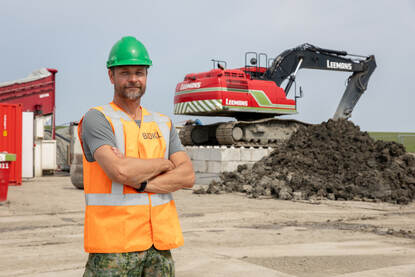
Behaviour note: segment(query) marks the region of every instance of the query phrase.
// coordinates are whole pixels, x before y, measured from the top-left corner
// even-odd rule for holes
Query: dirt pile
[[[359,127],[346,120],[334,121],[330,120],[321,124],[302,127],[282,146],[249,168],[245,165],[239,166],[236,171],[223,173],[220,177],[221,181],[210,183],[207,189],[197,189],[194,193],[220,193],[236,191],[245,193],[251,197],[270,196],[281,199],[321,199],[344,200],[384,201],[402,204],[410,203],[415,197],[415,159],[413,155],[406,153],[403,145],[393,142],[375,141],[365,132],[361,132]]]

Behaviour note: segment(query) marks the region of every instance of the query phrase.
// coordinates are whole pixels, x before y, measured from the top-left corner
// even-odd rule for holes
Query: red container
[[[0,102],[8,103],[21,104],[23,111],[29,111],[34,112],[36,116],[39,114],[44,115],[53,114],[55,107],[55,75],[58,71],[55,69],[45,69],[46,73],[38,77],[32,76],[34,77],[9,82],[5,85],[0,85]],[[46,76],[47,72],[49,72],[50,76]]]
[[[0,202],[5,201],[7,200],[8,186],[9,182],[10,168],[10,164],[12,163],[5,161],[7,162],[0,162]]]
[[[27,112],[34,112],[34,116],[41,115],[52,115],[52,136],[55,140],[55,75],[58,71],[56,69],[48,68],[43,68],[34,72],[26,78],[18,80],[0,84],[0,102],[5,103],[22,104],[22,111]]]
[[[10,173],[9,180],[9,185],[21,185],[22,181],[22,104],[10,104],[0,103],[0,152],[16,153],[16,161],[11,163],[9,169]]]

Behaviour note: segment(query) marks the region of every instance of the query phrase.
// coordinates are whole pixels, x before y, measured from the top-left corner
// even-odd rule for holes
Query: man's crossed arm
[[[123,156],[117,149],[108,145],[104,145],[95,150],[94,157],[99,164],[110,179],[121,184],[128,185],[135,188],[139,188],[142,182],[148,180],[147,186],[145,192],[164,193],[169,193],[184,188],[191,188],[195,182],[195,177],[192,164],[187,154],[182,150],[171,155],[169,160],[161,158],[155,159],[142,159],[127,157]]]

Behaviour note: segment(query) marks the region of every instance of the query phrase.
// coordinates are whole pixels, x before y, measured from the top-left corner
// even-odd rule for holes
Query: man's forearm
[[[189,188],[193,187],[195,179],[193,168],[191,162],[186,162],[179,165],[174,169],[161,174],[150,180],[149,181],[145,190],[146,192],[163,193],[167,193],[176,191],[183,188]]]
[[[119,167],[117,179],[118,179],[120,183],[132,186],[133,187],[138,188],[141,182],[151,179],[159,175],[164,172],[172,169],[173,167],[172,163],[168,160],[164,159],[140,159],[127,157],[123,157],[120,162],[118,166]]]

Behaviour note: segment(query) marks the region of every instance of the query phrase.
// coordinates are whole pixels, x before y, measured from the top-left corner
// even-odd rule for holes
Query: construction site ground
[[[190,189],[174,193],[185,240],[184,246],[173,251],[177,277],[210,276],[333,276],[351,277],[359,276],[406,277],[415,276],[415,203],[404,205],[350,201],[287,201],[268,198],[250,199],[243,194],[195,195]],[[48,176],[25,181],[22,186],[9,187],[8,201],[0,203],[0,276],[81,276],[88,255],[83,251],[83,234],[84,200],[83,191],[73,188],[69,176]]]

